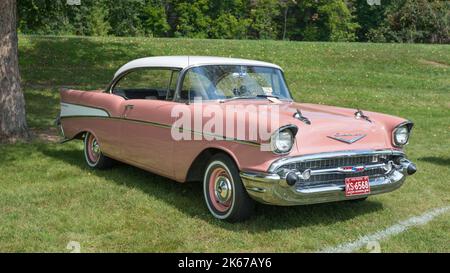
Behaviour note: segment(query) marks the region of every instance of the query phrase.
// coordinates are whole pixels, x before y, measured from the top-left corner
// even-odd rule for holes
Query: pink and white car
[[[299,205],[346,200],[364,200],[367,196],[393,191],[402,185],[406,176],[415,173],[416,166],[407,159],[402,149],[407,144],[413,123],[401,118],[379,113],[329,106],[294,102],[286,84],[281,67],[270,63],[241,59],[192,56],[144,57],[127,63],[117,71],[106,90],[85,91],[65,89],[61,91],[61,111],[57,121],[66,140],[84,139],[84,158],[91,168],[109,168],[115,160],[121,161],[180,182],[203,181],[204,199],[209,210],[216,218],[232,221],[244,220],[251,215],[255,201],[276,205]]]

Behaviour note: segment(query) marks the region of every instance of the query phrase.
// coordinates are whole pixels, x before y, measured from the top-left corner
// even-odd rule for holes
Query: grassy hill
[[[19,36],[20,69],[27,105],[29,125],[42,137],[29,144],[0,145],[0,251],[66,251],[68,241],[80,241],[82,252],[115,251],[298,251],[315,251],[353,240],[434,208],[450,205],[450,124],[450,45],[376,44],[214,40],[124,38],[96,38]],[[371,197],[364,203],[337,203],[298,207],[276,207],[259,205],[254,217],[245,223],[231,224],[220,222],[210,216],[204,204],[200,183],[180,184],[126,165],[121,165],[109,171],[91,171],[85,166],[81,151],[81,143],[73,142],[61,145],[47,140],[52,140],[52,122],[59,109],[58,87],[65,86],[89,89],[105,87],[118,67],[131,59],[159,55],[211,55],[257,59],[276,63],[284,68],[289,87],[297,101],[344,106],[382,112],[409,118],[416,123],[411,141],[406,150],[410,158],[417,163],[419,171],[399,190],[389,194]],[[425,226],[416,228],[380,243],[382,251],[450,251],[448,243],[450,217],[448,213]]]

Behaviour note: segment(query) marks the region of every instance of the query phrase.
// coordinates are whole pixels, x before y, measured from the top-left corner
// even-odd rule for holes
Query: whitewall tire
[[[224,154],[215,154],[210,160],[205,171],[203,185],[204,199],[209,210],[215,218],[232,222],[242,221],[248,219],[254,211],[254,202],[247,193],[242,183],[237,166],[231,158]]]
[[[104,169],[108,168],[112,166],[114,161],[110,158],[104,155],[101,151],[100,145],[97,139],[94,134],[87,132],[84,137],[84,154],[85,160],[89,167],[99,169]]]

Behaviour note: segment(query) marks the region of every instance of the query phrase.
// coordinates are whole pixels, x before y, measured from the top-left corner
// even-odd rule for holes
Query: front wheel
[[[234,222],[242,221],[248,219],[251,215],[254,209],[254,202],[249,196],[242,183],[237,166],[231,158],[223,154],[217,154],[212,157],[207,166],[204,177],[203,186],[204,195],[207,206],[212,215],[219,219]]]
[[[91,133],[90,134],[89,132],[85,134],[84,141],[84,153],[86,162],[91,168],[100,169],[104,169],[108,168],[112,166],[114,162],[113,159],[110,158],[106,156],[101,152],[100,145],[97,140],[95,136]]]

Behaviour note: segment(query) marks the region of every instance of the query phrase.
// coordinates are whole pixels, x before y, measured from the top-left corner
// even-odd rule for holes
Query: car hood
[[[279,114],[279,122],[274,126],[269,126],[269,129],[273,134],[278,128],[289,125],[296,125],[298,129],[295,146],[289,155],[306,154],[335,151],[352,150],[383,149],[396,148],[392,146],[392,130],[399,124],[405,120],[397,117],[368,111],[362,111],[368,116],[370,120],[355,117],[356,109],[344,108],[314,104],[287,102],[273,103],[263,102],[258,100],[250,103],[257,106],[265,105],[272,111],[276,108]],[[299,109],[303,116],[309,120],[311,124],[307,124],[293,116]],[[250,120],[247,122],[257,122],[259,126],[266,126],[267,122],[261,123],[261,120]],[[264,108],[258,108],[258,112],[265,111]],[[242,101],[232,103],[242,104]],[[260,139],[259,142],[265,142]],[[247,104],[251,102],[244,102]]]
[[[299,154],[304,154],[335,151],[367,149],[377,149],[392,148],[391,139],[391,132],[385,129],[385,124],[381,122],[373,115],[365,113],[371,121],[361,118],[355,118],[356,109],[334,109],[330,107],[315,105],[307,105],[295,103],[288,108],[294,107],[302,111],[302,115],[307,117],[312,124],[308,125],[302,122],[295,122],[300,129],[296,137],[296,149]]]

